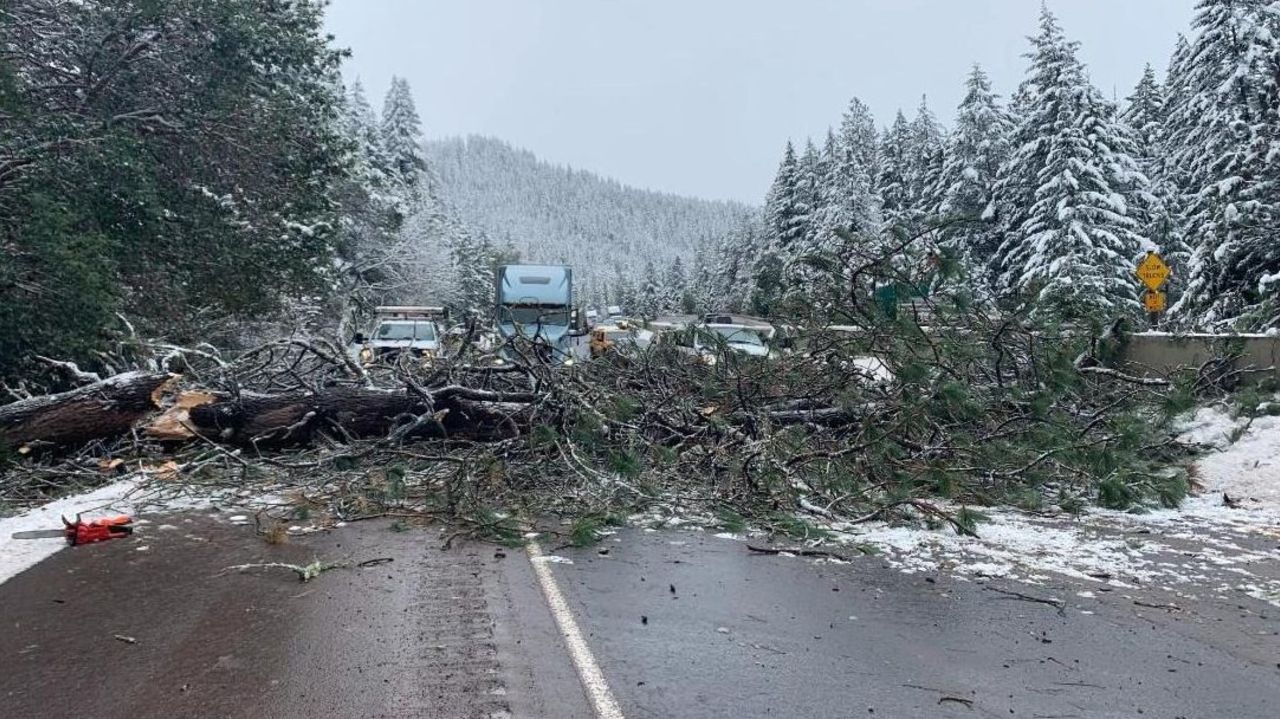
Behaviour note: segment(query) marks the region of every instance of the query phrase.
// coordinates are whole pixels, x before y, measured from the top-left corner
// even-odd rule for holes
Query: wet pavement
[[[270,545],[256,536],[253,528],[199,515],[154,519],[130,539],[65,550],[0,586],[0,717],[63,717],[87,713],[102,718],[425,717],[589,716],[582,693],[527,568],[489,545],[474,544],[443,551],[437,531],[391,531],[389,523],[375,522]],[[225,570],[232,565],[271,562],[305,565],[315,560],[350,563],[303,584],[289,568]],[[533,667],[557,665],[535,675]]]
[[[595,548],[551,550],[574,561],[549,565],[620,707],[626,717],[1219,717],[1271,719],[1280,701],[1280,608],[1246,597],[1187,599],[1156,589],[1116,589],[1064,578],[1034,585],[924,573],[904,574],[873,555],[847,563],[751,553],[743,543],[699,533],[626,530]],[[431,528],[400,532],[376,521],[271,544],[216,514],[154,518],[132,539],[63,551],[0,586],[0,717],[194,717],[594,717],[524,551],[466,543],[443,552],[441,534]],[[303,584],[289,569],[226,570],[234,564],[311,561],[347,563]]]
[[[1000,580],[964,581],[941,574],[903,574],[868,556],[843,564],[749,553],[744,544],[695,533],[676,535],[627,531],[609,546],[608,556],[585,550],[570,554],[575,564],[556,567],[619,699],[638,716],[667,717],[1167,717],[1276,717],[1280,696],[1280,609],[1246,598],[1239,603],[1168,608],[1169,597],[1159,593],[1084,590],[1072,582],[1030,587]],[[1036,600],[1062,600],[1060,608]]]

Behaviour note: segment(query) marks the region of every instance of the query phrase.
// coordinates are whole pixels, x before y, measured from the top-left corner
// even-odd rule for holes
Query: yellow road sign
[[[1159,290],[1167,280],[1171,271],[1169,267],[1157,253],[1149,251],[1139,263],[1136,269],[1136,274],[1146,287],[1153,291]]]
[[[1156,290],[1145,292],[1143,296],[1144,307],[1148,313],[1159,313],[1165,311],[1167,304],[1167,297],[1166,293]]]

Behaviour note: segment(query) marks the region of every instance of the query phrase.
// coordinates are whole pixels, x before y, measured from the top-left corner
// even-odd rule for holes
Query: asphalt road
[[[1032,586],[899,573],[872,556],[844,564],[750,553],[743,543],[696,533],[627,531],[595,548],[558,551],[574,562],[546,564],[622,717],[1218,717],[1273,719],[1280,704],[1280,622],[1269,605],[1251,600],[1174,606],[1162,595],[1104,592],[1080,598],[1073,582]],[[0,586],[0,716],[7,717],[374,717],[596,717],[526,553],[471,543],[444,551],[437,531],[394,532],[385,524],[363,524],[271,545],[216,516],[156,518],[132,539],[64,551]],[[348,562],[304,584],[289,569],[226,570],[232,564],[311,561]],[[1034,600],[1057,598],[1062,608]]]

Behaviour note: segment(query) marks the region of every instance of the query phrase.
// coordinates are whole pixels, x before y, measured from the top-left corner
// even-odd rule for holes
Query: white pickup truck
[[[432,361],[442,356],[443,342],[443,324],[447,318],[447,312],[444,307],[422,306],[381,306],[376,308],[376,321],[370,334],[357,333],[353,338],[349,351],[354,359],[366,365],[381,361],[393,361],[403,354],[408,353],[425,361]]]

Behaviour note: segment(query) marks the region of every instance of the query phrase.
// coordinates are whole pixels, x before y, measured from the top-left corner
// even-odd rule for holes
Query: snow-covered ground
[[[125,513],[131,506],[126,497],[138,486],[132,479],[105,486],[85,494],[63,498],[13,517],[0,518],[0,584],[66,546],[65,541],[58,539],[15,540],[11,538],[14,532],[53,529],[62,527],[62,516],[72,520],[77,513],[83,513],[85,520]]]
[[[1213,448],[1195,462],[1195,475],[1202,488],[1175,510],[1161,510],[1138,514],[1095,509],[1081,518],[1039,517],[1013,511],[985,511],[991,520],[979,526],[979,538],[961,537],[949,531],[930,531],[904,527],[866,525],[835,527],[842,542],[874,547],[884,552],[889,562],[906,572],[949,570],[959,575],[1006,577],[1041,583],[1056,574],[1118,587],[1153,586],[1184,595],[1203,594],[1226,596],[1236,591],[1280,605],[1280,418],[1237,419],[1220,407],[1201,408],[1183,424],[1180,442]]]
[[[194,493],[180,485],[167,484],[142,474],[137,474],[86,493],[62,498],[12,517],[0,517],[0,584],[68,546],[63,539],[12,539],[12,533],[61,528],[63,517],[73,520],[78,513],[88,520],[125,514],[134,517],[148,513],[189,510],[206,510],[215,506],[229,513],[227,520],[236,523],[249,523],[249,515],[234,515],[234,511],[247,511],[279,503],[279,499],[271,495],[254,496],[246,493],[222,492],[216,495]],[[135,522],[141,532],[146,525],[144,519]]]

